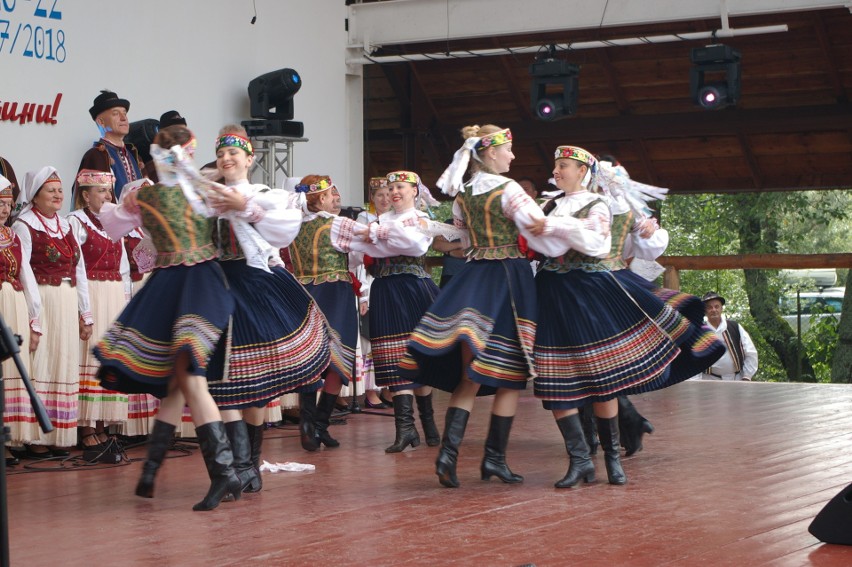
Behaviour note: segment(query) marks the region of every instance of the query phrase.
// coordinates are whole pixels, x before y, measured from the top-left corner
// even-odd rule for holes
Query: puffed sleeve
[[[41,299],[34,273],[30,264],[32,249],[32,242],[30,232],[28,226],[22,221],[18,221],[12,224],[12,229],[17,235],[21,243],[22,262],[20,278],[23,286],[28,309],[28,314],[31,330],[39,334],[42,334],[40,323]]]
[[[609,254],[611,247],[610,220],[610,211],[608,205],[600,201],[592,207],[587,218],[579,219],[572,216],[546,216],[546,229],[543,234],[538,236],[526,235],[529,245],[532,249],[549,257],[560,257],[570,250],[575,250],[588,256],[602,258]]]
[[[76,288],[78,299],[78,310],[81,318],[86,325],[93,325],[93,319],[91,311],[88,287],[88,281],[86,271],[85,260],[81,252],[76,268]]]
[[[340,252],[347,253],[354,251],[370,254],[374,250],[374,246],[370,243],[364,241],[363,236],[369,232],[369,228],[346,217],[338,217],[334,218],[331,227],[330,239],[333,247]]]
[[[634,258],[651,261],[655,260],[665,252],[669,242],[669,237],[668,232],[664,229],[658,229],[648,238],[642,238],[638,233],[632,232],[626,241],[623,253],[623,258]]]
[[[268,242],[276,248],[284,248],[290,245],[298,234],[301,227],[303,215],[301,209],[289,207],[287,192],[279,189],[256,194],[248,200],[246,211],[239,214],[254,226],[260,235]]]
[[[415,213],[389,222],[374,223],[369,226],[371,242],[375,245],[376,251],[369,254],[375,257],[387,257],[400,255],[405,256],[418,257],[426,254],[432,242],[432,237],[420,229],[420,219]]]
[[[122,237],[130,233],[133,229],[142,225],[142,218],[139,212],[130,212],[127,207],[126,202],[127,196],[135,191],[123,191],[121,197],[119,204],[109,203],[104,204],[99,214],[99,219],[105,231],[112,240],[117,241]]]
[[[510,181],[505,186],[501,201],[502,210],[505,216],[514,222],[523,235],[526,237],[527,226],[536,220],[544,218],[545,216],[539,205],[528,195],[518,183],[514,181]]]

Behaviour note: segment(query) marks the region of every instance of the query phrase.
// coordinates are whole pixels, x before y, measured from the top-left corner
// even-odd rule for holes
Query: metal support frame
[[[282,172],[285,179],[293,175],[293,147],[295,142],[307,142],[308,138],[297,138],[278,136],[259,136],[252,138],[255,158],[250,175],[251,177],[259,169],[262,173],[262,183],[272,188],[276,188],[276,172]]]

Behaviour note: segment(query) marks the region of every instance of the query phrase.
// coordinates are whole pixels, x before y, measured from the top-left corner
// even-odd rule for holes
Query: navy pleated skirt
[[[533,276],[529,261],[520,259],[469,261],[441,292],[411,334],[405,355],[400,363],[400,375],[415,382],[452,392],[460,382],[463,369],[472,381],[480,384],[479,395],[493,394],[497,388],[525,389],[528,378],[533,375],[532,350],[536,329],[536,297]],[[467,344],[474,357],[467,369],[462,368],[461,343]]]
[[[405,354],[410,334],[438,295],[439,289],[430,278],[421,278],[411,274],[396,274],[373,279],[371,286],[369,315],[370,340],[376,385],[394,391],[413,389],[421,385],[410,381],[399,375],[399,362]]]
[[[302,387],[308,387],[319,381],[330,360],[328,337],[323,315],[313,298],[291,273],[280,267],[271,268],[271,273],[250,266],[243,260],[220,261],[236,304],[232,327],[232,335],[226,374],[220,380],[208,384],[210,392],[219,407],[225,409],[241,409],[249,407],[264,407],[271,400]]]
[[[92,351],[101,365],[97,374],[103,388],[128,393],[148,393],[161,398],[167,396],[168,384],[173,375],[175,357],[182,351],[189,352],[189,367],[192,374],[216,378],[222,375],[228,340],[227,328],[235,306],[221,268],[215,260],[189,266],[182,265],[156,269],[146,283],[132,299]]]
[[[308,284],[304,286],[316,302],[326,319],[330,357],[329,369],[333,369],[341,378],[345,386],[353,378],[355,359],[355,352],[358,334],[358,314],[355,295],[351,283],[344,281],[335,281],[318,284]],[[320,386],[315,384],[299,388],[297,392],[305,392],[316,391]]]

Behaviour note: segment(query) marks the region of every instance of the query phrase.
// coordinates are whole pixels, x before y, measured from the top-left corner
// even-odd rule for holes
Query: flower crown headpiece
[[[512,134],[509,128],[482,136],[475,146],[475,150],[480,151],[493,146],[497,146],[512,142]]]
[[[558,146],[555,152],[555,159],[572,159],[578,161],[591,167],[597,161],[591,153],[582,148],[574,146]]]
[[[304,185],[302,184],[296,185],[295,190],[298,193],[313,194],[325,191],[335,186],[333,182],[327,176],[314,183],[309,185]]]
[[[387,177],[371,177],[369,181],[369,187],[371,191],[375,191],[382,188],[387,188],[388,182]]]
[[[226,134],[217,138],[216,143],[216,152],[223,147],[236,147],[242,149],[249,155],[253,155],[253,147],[251,143],[248,139],[236,134]]]
[[[105,187],[112,188],[115,181],[114,173],[89,169],[83,169],[78,174],[76,180],[79,187]]]
[[[387,174],[386,178],[388,184],[396,182],[407,182],[413,184],[417,187],[420,183],[420,178],[416,173],[409,171],[395,171]]]

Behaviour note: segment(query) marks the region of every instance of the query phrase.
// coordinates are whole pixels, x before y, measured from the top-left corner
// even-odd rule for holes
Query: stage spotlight
[[[739,51],[724,45],[717,44],[691,50],[690,58],[693,65],[690,71],[690,94],[693,101],[704,109],[717,109],[738,103],[740,95],[741,72],[740,65],[741,55]],[[706,80],[713,77],[717,80]]]
[[[533,115],[539,120],[550,121],[568,117],[577,113],[577,109],[579,86],[579,66],[555,58],[555,49],[551,45],[547,55],[534,61],[530,67],[530,73],[532,77],[531,92],[531,107]]]
[[[303,123],[291,121],[294,116],[294,108],[293,97],[300,90],[302,83],[299,73],[292,69],[286,68],[267,73],[256,78],[249,82],[248,89],[251,117],[257,119],[241,122],[251,137],[262,136],[278,136],[301,137],[303,133]]]

